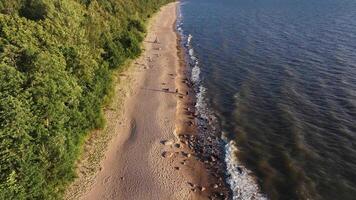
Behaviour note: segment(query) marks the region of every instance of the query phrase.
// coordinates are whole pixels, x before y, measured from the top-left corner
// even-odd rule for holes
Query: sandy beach
[[[150,21],[148,28],[148,33],[143,46],[144,51],[140,57],[133,62],[131,67],[119,76],[124,77],[119,84],[126,80],[129,85],[123,99],[123,104],[118,108],[114,105],[106,112],[107,122],[107,132],[113,136],[103,152],[102,159],[92,171],[99,170],[91,174],[93,180],[89,181],[84,177],[89,175],[81,175],[67,192],[66,199],[81,199],[86,200],[109,199],[165,199],[207,199],[210,189],[211,179],[203,163],[196,158],[191,146],[187,141],[184,143],[180,134],[189,133],[193,136],[196,132],[191,111],[194,99],[189,95],[191,92],[185,76],[186,70],[179,47],[179,39],[175,30],[175,22],[177,18],[177,8],[178,2],[165,5]],[[111,110],[118,110],[119,116],[113,114]],[[116,90],[117,94],[126,89],[120,88]],[[78,167],[85,169],[89,162]]]

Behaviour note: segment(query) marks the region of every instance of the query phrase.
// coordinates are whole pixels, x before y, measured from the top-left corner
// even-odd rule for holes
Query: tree
[[[37,21],[40,20],[44,20],[46,17],[48,13],[48,6],[42,1],[44,0],[25,0],[25,2],[21,8],[20,11],[20,15],[28,19]]]

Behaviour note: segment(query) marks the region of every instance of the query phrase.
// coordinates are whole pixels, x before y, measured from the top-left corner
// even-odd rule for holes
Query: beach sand
[[[129,85],[125,88],[116,87],[116,99],[118,94],[122,94],[122,90],[126,90],[122,98],[123,104],[115,104],[106,112],[107,124],[106,133],[112,136],[103,151],[102,160],[97,162],[97,167],[89,166],[90,162],[79,163],[79,173],[82,172],[66,193],[65,199],[80,199],[87,200],[110,199],[140,200],[149,199],[161,199],[165,200],[172,199],[186,200],[191,199],[207,199],[211,189],[210,183],[214,182],[203,163],[196,158],[193,151],[179,139],[179,134],[196,134],[196,127],[190,112],[195,98],[188,96],[191,92],[186,80],[186,68],[179,47],[179,39],[175,31],[175,22],[177,18],[177,10],[178,2],[165,5],[150,21],[148,28],[148,33],[144,43],[144,50],[141,56],[132,62],[132,66],[119,76],[125,77],[118,85]],[[83,152],[86,160],[93,160],[90,145]]]

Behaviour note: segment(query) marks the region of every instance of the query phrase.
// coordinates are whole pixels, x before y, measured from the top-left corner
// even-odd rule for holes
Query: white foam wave
[[[191,34],[189,34],[188,36],[187,43],[188,47],[191,43],[192,38],[193,38]]]
[[[195,108],[196,106],[197,111],[200,115],[200,117],[207,120],[209,117],[208,113],[206,111],[207,105],[205,100],[206,88],[201,85],[199,86],[199,90],[196,95],[196,103]]]
[[[226,137],[225,139],[227,143],[225,146],[226,153],[225,157],[225,161],[227,166],[227,173],[230,175],[227,181],[231,188],[233,193],[233,200],[267,200],[267,197],[266,197],[260,193],[260,189],[251,171],[244,167],[239,161],[237,157],[238,148],[236,146],[236,142],[232,141],[227,142]]]
[[[200,76],[201,70],[199,64],[199,62],[196,56],[195,55],[193,47],[191,46],[191,42],[193,37],[190,33],[187,38],[186,45],[188,49],[188,53],[190,57],[190,62],[192,66],[191,75],[191,80],[192,80],[194,84],[198,84],[200,80]]]
[[[195,59],[194,55],[194,51],[191,47],[189,50],[189,54],[191,57],[193,61]]]
[[[192,69],[191,78],[194,83],[195,83],[199,82],[200,78],[200,73],[201,73],[200,69],[198,65],[195,65]]]

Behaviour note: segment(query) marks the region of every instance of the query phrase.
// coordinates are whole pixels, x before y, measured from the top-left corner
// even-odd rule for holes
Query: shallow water
[[[187,40],[187,46],[190,51],[192,68],[192,79],[197,86],[200,110],[209,109],[201,114],[213,115],[227,138],[227,156],[229,181],[235,189],[235,199],[250,199],[249,193],[259,199],[265,195],[270,199],[355,199],[356,195],[356,1],[352,0],[192,0],[183,0],[181,7],[181,29]]]

